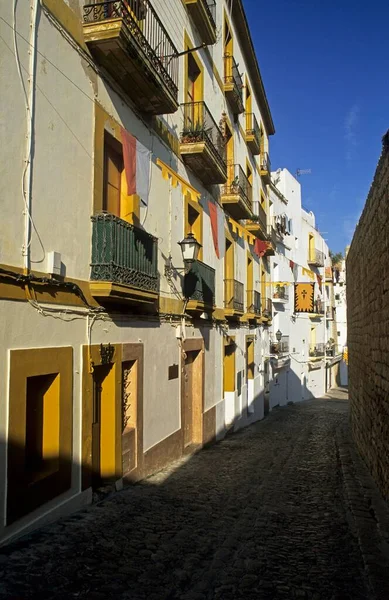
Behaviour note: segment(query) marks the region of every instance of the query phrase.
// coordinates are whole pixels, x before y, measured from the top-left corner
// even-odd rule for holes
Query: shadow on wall
[[[276,479],[272,470],[280,467],[285,458],[282,449],[293,433],[286,428],[280,436],[284,411],[275,411],[261,427],[259,444],[256,426],[236,434],[190,458],[173,471],[162,472],[150,481],[143,481],[122,493],[116,494],[94,508],[93,512],[82,511],[65,520],[48,526],[2,549],[0,554],[11,556],[4,568],[0,596],[6,598],[106,598],[133,598],[137,600],[199,598],[236,598],[234,588],[226,587],[222,596],[215,590],[233,583],[242,582],[242,577],[247,577],[246,598],[258,587],[258,597],[267,600],[279,597],[277,587],[283,583],[293,592],[295,584],[290,585],[290,567],[303,550],[295,547],[295,536],[284,535],[288,528],[301,530],[301,516],[298,510],[274,511],[273,501],[269,495],[270,505],[258,507],[258,499],[253,493],[253,485],[265,485],[269,494]],[[342,552],[343,532],[339,532],[339,548],[332,548],[333,538],[329,537],[328,551],[322,557],[322,563],[330,562],[332,571],[331,596],[339,580],[343,581],[349,560],[347,551]],[[317,553],[308,554],[305,548],[303,566],[308,584],[320,589],[321,580],[309,569],[317,564]],[[272,547],[278,530],[283,532],[281,544],[286,568],[281,570],[275,556],[278,546]],[[315,471],[311,476],[308,472],[301,481],[299,495],[309,491]],[[294,407],[287,419],[296,422],[300,420],[298,407]],[[333,562],[333,553],[339,551],[340,560]],[[31,553],[23,550],[28,546],[34,549],[33,560]],[[289,494],[286,488],[272,493]],[[266,580],[266,586],[260,585],[260,579]]]

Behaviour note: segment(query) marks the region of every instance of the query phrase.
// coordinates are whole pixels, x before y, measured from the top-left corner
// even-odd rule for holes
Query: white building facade
[[[5,42],[0,70],[1,100],[1,141],[0,306],[2,318],[0,353],[0,539],[5,541],[92,501],[94,490],[138,480],[180,456],[263,417],[269,402],[269,329],[272,317],[270,257],[275,251],[267,232],[269,207],[268,186],[270,179],[269,138],[275,130],[241,2],[126,0],[88,3],[63,0],[33,0],[17,4],[15,20],[11,2],[4,5],[1,34]],[[200,246],[196,260],[185,263],[179,243],[186,240],[194,248],[192,235]]]
[[[273,317],[270,352],[270,361],[272,370],[270,399],[271,407],[301,400],[323,396],[328,389],[337,383],[337,373],[340,357],[335,345],[334,336],[335,318],[331,263],[328,246],[317,228],[314,214],[304,209],[301,200],[301,187],[299,181],[285,168],[272,173],[272,183],[269,195],[270,203],[270,219],[276,246],[276,255],[271,258]],[[297,298],[299,288],[305,293],[312,290],[312,306],[308,308],[303,306],[299,306]]]

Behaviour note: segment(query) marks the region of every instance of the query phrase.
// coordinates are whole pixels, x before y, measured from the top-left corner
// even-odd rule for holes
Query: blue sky
[[[389,58],[388,41],[389,3],[379,0],[368,2],[344,0],[321,2],[317,0],[273,0],[263,3],[258,0],[243,0],[277,133],[270,140],[272,168],[285,167],[295,174],[297,168],[312,169],[312,174],[301,176],[303,204],[316,214],[317,223],[333,252],[342,251],[351,240],[355,226],[365,202],[381,150],[381,138],[389,127]]]

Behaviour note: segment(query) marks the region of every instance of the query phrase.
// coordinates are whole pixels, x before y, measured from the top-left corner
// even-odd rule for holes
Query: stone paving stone
[[[294,404],[274,411],[264,420],[187,459],[178,462],[147,480],[114,495],[78,514],[41,530],[0,551],[0,599],[94,600],[238,600],[294,600],[369,600],[374,598],[368,576],[379,575],[373,563],[378,556],[370,547],[365,551],[361,539],[366,539],[370,510],[369,500],[362,488],[355,485],[356,467],[350,459],[347,400],[334,398]],[[356,520],[365,523],[359,534]]]

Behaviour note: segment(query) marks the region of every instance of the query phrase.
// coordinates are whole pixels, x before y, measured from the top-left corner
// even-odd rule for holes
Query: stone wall
[[[347,259],[348,347],[349,351],[349,387],[352,431],[357,446],[385,498],[389,500],[389,130],[383,139],[383,149],[368,196],[365,206],[354,235]]]

